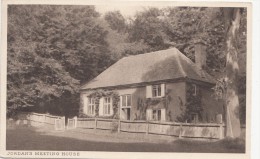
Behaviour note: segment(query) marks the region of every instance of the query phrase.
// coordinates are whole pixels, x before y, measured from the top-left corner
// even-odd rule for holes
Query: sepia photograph
[[[252,85],[248,85],[248,72],[250,68],[248,61],[252,54],[248,50],[250,4],[242,3],[233,6],[192,4],[178,5],[163,3],[159,5],[154,5],[147,3],[134,3],[130,5],[122,3],[105,3],[98,4],[7,4],[7,13],[6,95],[5,118],[6,122],[5,135],[5,148],[9,156],[59,156],[74,157],[79,156],[78,152],[129,152],[152,153],[157,152],[164,153],[243,154],[247,153],[248,134],[250,128],[248,114],[250,110],[248,91]]]

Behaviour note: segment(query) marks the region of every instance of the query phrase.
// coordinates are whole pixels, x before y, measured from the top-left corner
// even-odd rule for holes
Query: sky
[[[145,10],[149,8],[149,6],[139,6],[141,5],[136,6],[130,5],[131,6],[123,5],[97,5],[95,6],[97,11],[101,13],[103,16],[104,14],[105,13],[109,11],[115,11],[119,10],[124,17],[132,17],[134,16],[136,12]],[[157,7],[156,5],[157,8],[162,8],[162,6]]]

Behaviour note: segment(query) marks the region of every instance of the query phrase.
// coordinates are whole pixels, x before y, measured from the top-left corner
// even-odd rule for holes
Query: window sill
[[[113,114],[103,114],[104,117],[109,117],[113,116]]]
[[[131,108],[131,106],[124,106],[122,107],[121,105],[121,109],[124,109]]]
[[[155,97],[150,97],[147,99],[151,98],[149,99],[157,99],[165,97],[163,96],[159,96]]]

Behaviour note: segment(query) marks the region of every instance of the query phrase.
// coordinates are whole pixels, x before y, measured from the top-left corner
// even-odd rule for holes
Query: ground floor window
[[[153,110],[152,120],[160,121],[161,119],[161,110],[159,109],[157,110]]]
[[[104,110],[103,108],[104,112],[104,115],[111,115],[112,111],[111,113],[112,104],[112,100],[111,97],[105,97],[104,100]]]
[[[122,109],[124,107],[129,107],[127,108],[131,107],[132,103],[131,105],[132,101],[131,102],[132,98],[131,95],[122,95],[121,98],[121,105]]]
[[[166,111],[165,109],[147,109],[147,111],[146,116],[147,120],[162,121],[165,121],[166,119],[166,115],[165,117]]]
[[[94,115],[95,113],[95,102],[94,98],[89,98],[88,101],[88,106],[87,111],[89,115]]]

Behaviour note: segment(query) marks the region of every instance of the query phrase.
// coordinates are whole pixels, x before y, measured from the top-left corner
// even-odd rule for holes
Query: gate
[[[65,130],[65,117],[63,117],[61,118],[55,119],[55,130]]]
[[[75,117],[71,119],[69,117],[68,120],[67,125],[67,129],[75,129],[77,126],[77,118],[75,115]]]

